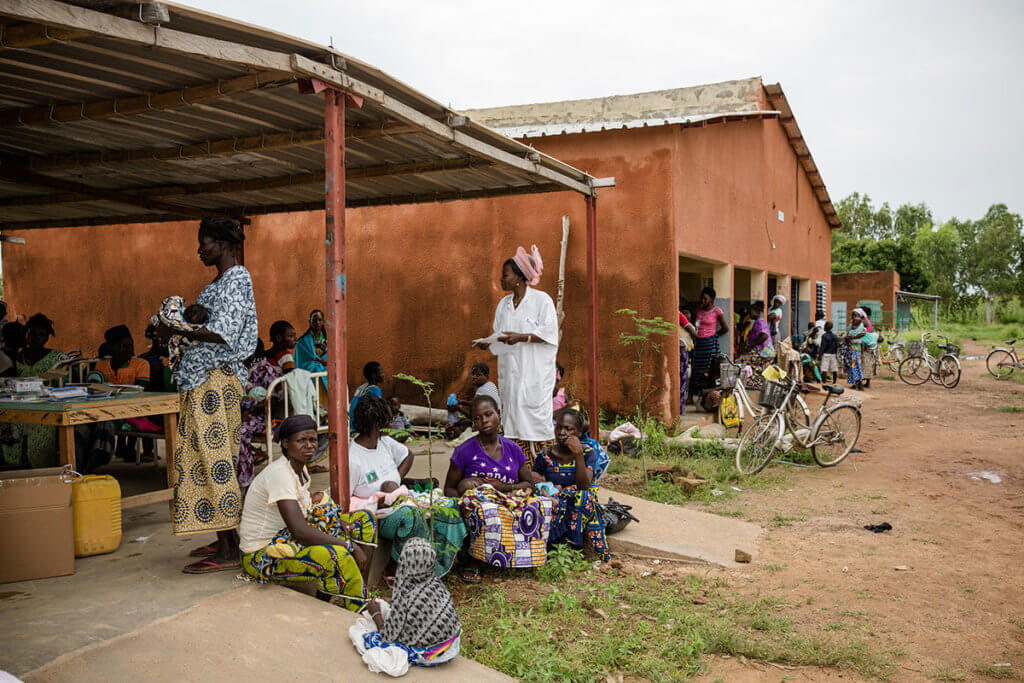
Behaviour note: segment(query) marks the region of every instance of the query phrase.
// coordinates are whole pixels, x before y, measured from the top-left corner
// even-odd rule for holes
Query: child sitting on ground
[[[389,435],[399,442],[403,442],[409,439],[411,435],[411,422],[401,410],[401,401],[396,397],[392,397],[390,400],[392,415],[392,420],[390,426],[391,433]]]
[[[450,593],[434,572],[436,552],[425,538],[413,537],[406,542],[400,555],[391,604],[379,599],[370,600],[363,612],[364,616],[349,628],[349,637],[371,672],[383,672],[395,677],[405,675],[410,665],[430,667],[452,661],[460,651],[461,625]]]

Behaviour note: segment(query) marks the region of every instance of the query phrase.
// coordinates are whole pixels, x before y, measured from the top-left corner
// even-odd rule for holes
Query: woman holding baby
[[[194,550],[191,555],[201,559],[184,567],[184,573],[205,573],[237,569],[239,565],[238,527],[242,509],[239,485],[235,473],[235,461],[239,453],[241,420],[240,403],[247,374],[244,362],[253,352],[257,343],[257,318],[250,274],[239,262],[238,252],[244,238],[240,223],[234,219],[206,217],[201,221],[198,233],[198,255],[204,266],[216,268],[216,276],[199,294],[195,304],[205,309],[207,321],[193,330],[172,329],[162,323],[156,332],[163,338],[178,335],[191,342],[184,351],[177,369],[177,383],[180,395],[180,415],[174,459],[173,531],[177,535],[216,531],[217,542]]]

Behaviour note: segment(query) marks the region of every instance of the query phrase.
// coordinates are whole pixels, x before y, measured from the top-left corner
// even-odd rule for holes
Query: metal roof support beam
[[[129,206],[134,206],[168,214],[201,218],[208,215],[217,215],[225,217],[235,217],[230,214],[187,207],[120,192],[96,188],[77,182],[54,178],[34,173],[25,169],[0,169],[0,179],[19,184],[29,184],[69,193],[86,194],[90,195],[96,200],[110,201]],[[14,229],[8,223],[4,229]]]
[[[349,507],[348,416],[344,402],[347,395],[347,300],[345,232],[346,192],[345,146],[344,132],[347,97],[345,93],[329,88],[325,93],[325,196],[326,310],[325,323],[328,351],[328,384],[329,466],[332,497],[345,509]]]
[[[597,195],[593,194],[585,197],[586,209],[586,223],[587,293],[589,320],[588,335],[588,375],[589,391],[588,411],[591,425],[597,425],[599,416],[598,369],[598,312],[597,271]],[[596,432],[597,426],[591,428]]]
[[[236,78],[170,91],[96,101],[59,104],[48,106],[5,110],[0,113],[0,127],[9,127],[69,123],[79,121],[96,120],[144,113],[149,111],[174,109],[258,89],[284,86],[294,81],[294,77],[257,73]]]

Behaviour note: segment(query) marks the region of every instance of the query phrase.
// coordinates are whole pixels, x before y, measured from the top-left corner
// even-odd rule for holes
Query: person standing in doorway
[[[719,353],[718,336],[728,334],[730,328],[721,308],[715,305],[716,291],[710,286],[703,288],[699,304],[695,312],[697,336],[694,343],[693,358],[693,369],[691,375],[692,389],[697,392],[708,384],[709,369],[712,362]]]
[[[781,336],[781,324],[783,316],[783,311],[786,301],[785,296],[776,294],[772,299],[770,309],[767,314],[767,320],[773,345],[777,347]]]
[[[504,436],[516,442],[525,454],[531,469],[536,458],[554,443],[552,396],[556,379],[556,360],[558,348],[558,323],[554,303],[549,295],[532,287],[539,283],[543,270],[541,255],[534,244],[530,255],[520,246],[514,256],[503,263],[500,283],[503,290],[510,293],[498,302],[492,328],[499,335],[497,341],[509,346],[506,352],[498,354],[499,392],[502,406],[501,419]],[[479,343],[478,348],[490,348],[488,343]]]
[[[244,238],[240,223],[235,219],[206,217],[201,221],[198,233],[198,255],[204,266],[216,268],[217,276],[200,293],[195,302],[209,310],[208,322],[194,330],[172,330],[162,323],[156,330],[161,339],[176,334],[198,343],[191,344],[182,357],[176,373],[180,399],[180,415],[174,458],[176,472],[173,507],[173,531],[177,535],[216,531],[217,543],[194,549],[191,556],[203,558],[184,567],[184,573],[196,574],[238,569],[240,556],[237,528],[242,514],[242,502],[235,464],[239,454],[241,435],[241,402],[248,373],[244,361],[251,356],[257,345],[257,319],[251,275],[239,262],[238,252]]]

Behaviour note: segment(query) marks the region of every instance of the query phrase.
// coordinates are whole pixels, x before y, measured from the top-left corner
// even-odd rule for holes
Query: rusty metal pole
[[[589,342],[588,367],[589,399],[588,406],[591,428],[591,438],[600,439],[598,389],[598,310],[597,287],[597,219],[596,194],[586,196],[587,284],[587,293],[589,317]]]
[[[325,91],[325,210],[326,294],[325,322],[328,350],[328,389],[329,453],[331,492],[332,498],[345,510],[349,508],[348,439],[347,407],[343,405],[347,387],[347,327],[345,259],[345,138],[344,132],[346,98],[343,92],[329,89]]]

